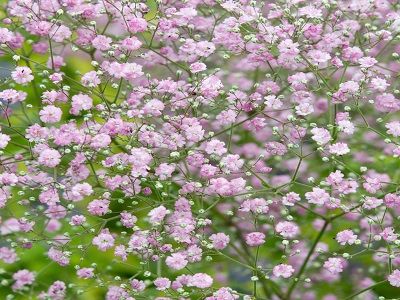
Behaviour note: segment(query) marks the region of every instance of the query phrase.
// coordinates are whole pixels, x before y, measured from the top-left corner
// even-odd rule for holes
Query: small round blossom
[[[121,47],[125,49],[130,51],[134,51],[140,48],[142,44],[142,42],[138,39],[135,37],[129,37],[122,40],[121,45]]]
[[[189,288],[191,286],[202,289],[208,288],[212,286],[213,282],[213,281],[212,277],[204,273],[197,273],[193,275],[192,275],[189,280],[188,283]]]
[[[15,291],[19,290],[26,286],[26,285],[30,285],[34,282],[35,278],[35,277],[34,273],[30,272],[29,270],[23,269],[24,270],[20,270],[13,274],[12,278],[15,280],[14,284],[12,285],[12,289]]]
[[[214,249],[221,250],[227,247],[228,244],[230,240],[229,236],[223,233],[218,233],[210,236],[210,240],[212,241],[212,246],[213,244]]]
[[[294,268],[290,265],[284,264],[279,264],[273,268],[273,275],[277,277],[280,277],[287,278],[291,277],[294,272]]]
[[[336,240],[342,245],[349,244],[347,245],[351,245],[354,244],[357,238],[357,235],[354,234],[352,230],[346,230],[339,232],[336,236]]]
[[[329,146],[329,151],[331,154],[340,155],[338,156],[344,155],[350,152],[350,150],[346,143],[336,143],[334,144]]]
[[[294,204],[295,203],[301,200],[299,194],[292,192],[290,192],[283,197],[282,198],[282,203],[287,206],[293,206]]]
[[[81,80],[83,85],[89,87],[94,87],[98,86],[101,82],[101,81],[96,72],[97,71],[90,71],[83,75]]]
[[[12,77],[15,82],[19,84],[26,84],[30,82],[34,79],[34,76],[32,75],[32,71],[30,68],[26,67],[17,67],[11,74]]]
[[[60,121],[62,116],[62,111],[61,109],[57,107],[52,105],[48,105],[41,110],[39,114],[40,116],[40,120],[46,123],[56,123]]]
[[[194,63],[190,65],[190,69],[192,73],[196,73],[204,71],[207,69],[206,65],[204,63],[195,62],[197,63]]]
[[[344,266],[345,268],[345,263],[344,259],[340,258],[330,258],[324,263],[323,267],[333,274],[337,274],[343,272]]]
[[[178,253],[173,253],[172,255],[167,257],[166,260],[166,262],[167,266],[175,270],[180,270],[184,268],[188,263],[188,262],[186,259],[185,255]]]
[[[389,284],[395,287],[400,287],[400,270],[395,269],[388,277]]]
[[[6,147],[10,141],[11,139],[8,135],[1,133],[0,134],[0,149],[2,149]]]
[[[66,266],[69,264],[70,260],[70,259],[67,253],[64,252],[53,247],[51,247],[48,252],[47,254],[49,258],[53,261],[57,263],[61,266]]]
[[[89,203],[88,208],[88,212],[93,215],[102,216],[106,214],[109,210],[109,207],[110,201],[109,201],[105,199],[101,199],[99,200],[94,200]]]
[[[78,277],[85,279],[91,278],[94,277],[94,269],[92,268],[83,268],[78,270],[77,269],[77,273]]]
[[[142,281],[135,279],[133,279],[130,283],[133,290],[137,292],[143,291],[145,288],[145,283]]]
[[[156,278],[158,279],[154,280],[154,285],[156,286],[157,290],[163,291],[169,288],[171,284],[171,281],[167,278],[162,277],[160,278]]]
[[[265,234],[264,234],[260,232],[253,232],[246,234],[245,238],[246,244],[252,247],[259,246],[265,243]]]
[[[38,162],[43,165],[47,167],[52,168],[58,165],[61,161],[61,157],[60,153],[56,150],[52,149],[44,149],[40,154],[38,158]]]
[[[318,188],[313,188],[312,192],[307,192],[305,195],[306,198],[310,204],[322,205],[330,200],[330,196],[324,189]]]
[[[86,217],[81,215],[76,215],[71,218],[71,222],[70,222],[72,225],[77,226],[81,225],[86,221]]]
[[[170,212],[171,211],[167,210],[164,206],[160,206],[158,207],[153,209],[148,213],[150,223],[155,224],[160,224],[164,219]]]
[[[160,179],[161,180],[165,180],[170,177],[175,170],[175,165],[173,164],[161,163],[157,168],[155,173]]]
[[[313,128],[311,131],[312,135],[313,133],[312,139],[316,141],[319,144],[324,144],[328,143],[331,139],[331,135],[330,135],[329,131],[324,128]]]
[[[106,51],[111,48],[111,45],[112,39],[106,36],[102,35],[98,35],[92,40],[92,44],[95,49],[102,51]]]
[[[393,135],[395,137],[399,137],[400,135],[400,122],[398,121],[394,121],[386,124],[385,126],[388,130],[387,129],[387,133]]]
[[[286,238],[294,238],[299,232],[299,228],[295,223],[286,221],[284,222],[280,222],[275,226],[275,230],[281,235]]]
[[[128,21],[127,25],[130,32],[134,33],[146,31],[147,27],[147,22],[145,19],[141,18],[133,18]]]
[[[206,144],[205,149],[206,153],[209,154],[223,155],[227,151],[225,147],[225,143],[221,141],[215,139],[213,140],[212,140]]]
[[[93,245],[97,246],[99,250],[104,251],[114,246],[115,239],[110,233],[108,229],[103,229],[100,233],[100,234],[93,238],[92,243]]]
[[[109,135],[104,133],[100,133],[100,134],[95,135],[91,140],[90,146],[95,149],[99,149],[108,147],[111,142],[111,139]]]
[[[18,257],[14,249],[6,247],[0,247],[0,261],[1,259],[4,263],[11,264],[17,261]]]

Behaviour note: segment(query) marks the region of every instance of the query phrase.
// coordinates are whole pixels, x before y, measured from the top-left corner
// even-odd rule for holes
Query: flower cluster
[[[400,123],[400,3],[396,0],[284,0],[280,1],[242,0],[102,0],[10,0],[3,4],[0,31],[1,76],[0,105],[0,293],[4,299],[104,299],[108,300],[167,299],[245,300],[256,299],[372,299],[396,296],[400,294],[400,193],[399,189]]]

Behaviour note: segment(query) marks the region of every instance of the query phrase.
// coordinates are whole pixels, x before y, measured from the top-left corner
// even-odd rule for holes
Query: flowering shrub
[[[400,3],[396,0],[291,0],[283,1],[214,0],[160,1],[112,0],[9,0],[4,6],[0,31],[2,76],[0,96],[1,103],[0,164],[0,299],[205,299],[209,300],[260,299],[382,299],[400,294],[399,184],[400,128],[399,114],[400,108]]]

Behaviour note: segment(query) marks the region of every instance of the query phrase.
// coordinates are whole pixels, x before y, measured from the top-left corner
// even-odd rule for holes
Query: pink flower
[[[98,76],[96,71],[90,71],[83,75],[81,79],[82,84],[87,87],[94,87],[98,86],[101,82],[100,78]]]
[[[190,65],[190,70],[192,73],[196,73],[204,71],[207,69],[206,65],[204,63],[196,62]]]
[[[4,263],[11,264],[18,260],[18,257],[14,249],[12,248],[4,247],[0,247],[0,261],[1,259]]]
[[[111,142],[111,139],[109,135],[102,133],[95,135],[91,140],[90,146],[95,149],[99,149],[108,147]]]
[[[58,73],[54,73],[50,75],[49,78],[52,82],[56,84],[60,83],[63,79],[62,74]]]
[[[313,133],[312,139],[317,142],[317,143],[322,145],[327,143],[331,140],[331,136],[329,132],[329,131],[324,128],[313,128],[311,131],[312,135]]]
[[[333,274],[338,274],[342,272],[345,266],[345,260],[341,258],[330,258],[324,263],[323,267]]]
[[[91,42],[94,48],[101,51],[106,51],[110,49],[111,47],[112,39],[106,36],[102,35],[98,35]]]
[[[225,172],[229,173],[231,172],[235,172],[239,171],[242,167],[244,163],[244,160],[239,158],[241,157],[240,156],[236,154],[229,154],[227,155],[221,159],[220,165]]]
[[[296,224],[292,222],[284,221],[285,222],[280,222],[275,226],[275,230],[282,236],[285,238],[294,238],[299,232],[299,228]]]
[[[57,107],[52,105],[47,105],[49,106],[45,106],[39,113],[40,116],[40,120],[44,122],[45,123],[55,123],[61,121],[62,111],[61,109]]]
[[[74,95],[72,98],[72,106],[70,110],[70,113],[74,115],[78,115],[82,110],[88,110],[92,108],[93,104],[93,100],[88,95],[82,94],[77,94],[79,95]]]
[[[6,28],[0,28],[0,43],[2,43],[4,44],[11,41],[13,37],[13,33],[8,29]]]
[[[318,50],[312,50],[308,52],[308,55],[314,63],[324,63],[330,60],[331,59],[331,55],[330,57],[329,53]]]
[[[352,230],[346,230],[339,232],[336,236],[336,240],[342,245],[349,244],[347,245],[351,245],[354,244],[357,238],[357,235],[354,234]]]
[[[92,268],[84,268],[77,270],[77,276],[81,278],[86,279],[94,277],[94,271],[93,273],[94,269]]]
[[[66,266],[69,264],[70,260],[68,254],[53,247],[51,247],[48,252],[47,254],[49,258],[55,262],[56,262],[61,266]]]
[[[230,239],[229,236],[223,233],[218,233],[210,236],[210,240],[212,241],[212,246],[213,244],[214,249],[221,250],[225,248],[229,243]]]
[[[200,91],[204,96],[206,99],[214,98],[219,95],[219,90],[224,87],[221,81],[217,76],[213,75],[208,77],[202,81],[200,87]]]
[[[9,102],[12,104],[24,101],[26,99],[27,95],[28,94],[22,91],[18,91],[13,89],[6,89],[0,92],[0,98]]]
[[[34,282],[35,278],[35,274],[26,269],[22,269],[24,270],[20,270],[13,274],[12,278],[15,280],[14,284],[12,285],[12,289],[15,291],[19,290],[26,286],[26,285],[30,285]]]
[[[155,287],[156,285],[157,290],[163,291],[171,287],[171,282],[168,278],[162,277],[155,279],[154,282]]]
[[[379,62],[374,58],[372,57],[363,57],[359,59],[358,62],[362,68],[368,68],[374,66],[374,65]]]
[[[60,281],[55,281],[49,288],[47,292],[47,296],[51,298],[53,300],[63,300],[65,297],[67,288],[64,282]]]
[[[70,224],[76,226],[78,226],[84,223],[86,220],[85,216],[80,215],[76,215],[72,217],[71,220]]]
[[[397,195],[392,193],[391,193],[384,195],[384,202],[387,207],[392,208],[399,207],[400,205],[400,196]],[[380,200],[380,203],[382,203],[382,200]]]
[[[329,152],[332,154],[339,155],[339,156],[347,154],[351,151],[350,150],[347,145],[348,144],[344,143],[338,142],[340,143],[336,143],[329,146]]]
[[[217,291],[213,293],[213,296],[207,297],[206,296],[205,300],[234,300],[239,299],[239,295],[237,295],[235,291],[230,288],[224,287],[217,290]]]
[[[175,170],[175,164],[173,164],[161,163],[156,169],[154,174],[158,176],[160,180],[166,180],[166,179],[171,177],[172,174]]]
[[[293,192],[289,192],[283,197],[282,198],[282,203],[287,206],[294,206],[294,202],[295,203],[301,200],[299,194]]]
[[[121,221],[122,225],[128,228],[132,228],[135,224],[137,220],[137,218],[133,215],[125,211],[124,211],[120,213],[121,217]]]
[[[121,47],[125,49],[125,50],[134,51],[140,48],[142,44],[136,37],[128,37],[130,38],[125,38],[121,43]]]
[[[375,102],[375,106],[378,111],[383,112],[395,112],[400,110],[400,100],[399,100],[392,94],[388,93],[384,93],[382,94],[377,96]]]
[[[228,151],[226,150],[225,146],[225,143],[216,139],[214,139],[209,142],[207,142],[205,148],[205,152],[208,154],[216,154],[220,156]]]
[[[61,162],[61,157],[60,153],[56,150],[52,149],[44,149],[40,154],[38,160],[39,163],[45,166],[50,168],[54,168],[56,166]]]
[[[144,282],[136,279],[133,279],[130,283],[133,290],[137,292],[143,291],[145,288],[146,287]]]
[[[277,277],[280,277],[287,278],[291,277],[294,272],[294,268],[290,265],[284,264],[279,264],[273,268],[273,275]]]
[[[389,242],[393,242],[398,238],[399,234],[395,233],[395,229],[392,227],[386,227],[380,234],[380,235],[385,241]]]
[[[349,61],[353,63],[355,63],[363,56],[363,52],[357,47],[348,47],[343,50],[343,54],[342,56],[344,60]]]
[[[284,144],[277,142],[269,142],[265,144],[266,151],[271,154],[274,155],[278,155],[282,156],[287,152],[287,148]]]
[[[188,263],[187,259],[186,261],[186,256],[180,253],[173,253],[172,255],[167,257],[166,259],[166,263],[169,268],[176,270],[180,270],[184,268]]]
[[[255,214],[266,214],[269,210],[268,204],[266,200],[262,198],[254,198],[256,199],[246,200],[240,205],[239,210],[245,212],[251,212]]]
[[[252,247],[259,246],[265,243],[265,234],[264,234],[260,232],[253,232],[246,234],[245,239],[246,244]]]
[[[141,18],[133,18],[129,20],[127,25],[130,32],[134,33],[146,31],[147,27],[147,22],[145,19]]]
[[[306,116],[314,112],[314,107],[311,103],[307,102],[302,102],[304,103],[301,103],[295,107],[295,111],[297,115],[302,116]]]
[[[4,149],[8,144],[11,139],[8,135],[1,133],[0,134],[0,149]]]
[[[396,269],[388,276],[388,280],[390,284],[391,285],[395,287],[400,287],[400,270]]]
[[[100,200],[94,200],[90,202],[87,208],[88,208],[88,212],[93,215],[100,216],[102,216],[106,214],[109,210],[109,206],[110,202],[109,200],[102,199]]]
[[[17,67],[11,74],[12,77],[15,82],[19,84],[26,84],[30,82],[34,79],[34,76],[32,75],[32,71],[30,68],[26,67]]]
[[[400,135],[400,122],[398,121],[394,121],[386,124],[385,126],[388,130],[387,129],[387,133],[393,135],[395,137],[399,137]]]
[[[213,282],[213,281],[212,277],[207,274],[203,273],[196,273],[190,277],[187,285],[190,287],[194,287],[202,289],[208,288],[212,286]]]
[[[386,80],[382,78],[376,77],[372,79],[371,78],[370,87],[373,89],[380,92],[384,92],[390,84],[388,84]]]
[[[100,234],[93,238],[92,243],[93,245],[97,246],[99,250],[104,251],[114,246],[115,239],[114,238],[110,233],[108,229],[103,229],[100,233]]]
[[[330,200],[330,195],[324,190],[320,188],[316,188],[314,187],[312,191],[313,192],[307,192],[305,195],[306,198],[310,204],[322,205]]]
[[[160,100],[156,99],[153,99],[148,102],[145,105],[143,109],[144,113],[155,116],[160,116],[165,107],[165,106]]]
[[[159,224],[164,220],[165,216],[171,212],[165,208],[165,207],[161,205],[161,206],[155,208],[150,211],[149,214],[148,213],[150,223],[155,225],[158,224]]]

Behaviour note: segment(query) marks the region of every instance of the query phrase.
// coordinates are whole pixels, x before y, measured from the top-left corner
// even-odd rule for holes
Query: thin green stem
[[[376,287],[386,282],[387,282],[387,280],[383,280],[383,281],[378,282],[372,285],[357,292],[345,298],[344,300],[349,300],[354,298],[359,295],[363,294],[363,293]]]
[[[311,257],[312,256],[317,245],[321,239],[327,228],[330,222],[326,220],[325,220],[324,224],[313,243],[303,263],[300,268],[288,290],[284,299],[289,300],[293,291],[297,285],[299,281],[300,281],[303,274]]]

